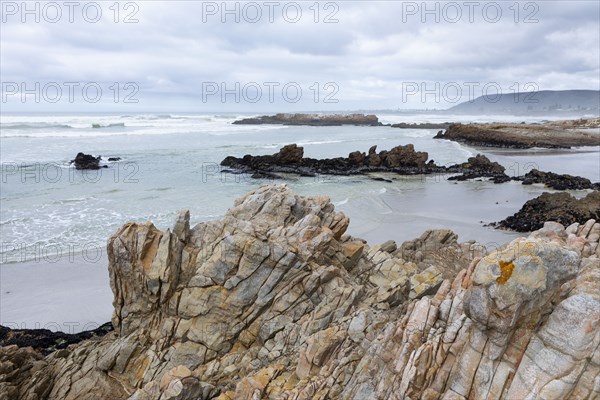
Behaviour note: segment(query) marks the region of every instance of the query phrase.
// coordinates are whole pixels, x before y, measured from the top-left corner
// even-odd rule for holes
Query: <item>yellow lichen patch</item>
[[[500,260],[499,259],[499,263],[501,275],[497,278],[496,279],[497,283],[501,285],[505,284],[511,276],[514,269],[514,265],[512,261],[507,262]]]

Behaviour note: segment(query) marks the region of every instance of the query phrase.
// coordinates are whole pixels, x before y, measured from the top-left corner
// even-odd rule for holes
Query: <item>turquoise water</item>
[[[564,151],[490,152],[486,149],[475,149],[452,142],[432,139],[437,130],[408,130],[383,127],[296,127],[231,125],[241,115],[192,114],[188,115],[130,115],[2,116],[0,133],[2,166],[0,229],[2,237],[1,262],[17,262],[87,251],[90,255],[103,251],[107,238],[125,222],[150,220],[163,229],[171,226],[179,209],[190,208],[193,223],[220,217],[237,197],[268,181],[218,173],[218,163],[227,155],[272,154],[285,144],[294,143],[304,146],[306,157],[342,157],[355,150],[367,151],[375,143],[380,150],[410,143],[441,165],[463,162],[478,152],[484,152],[515,172],[524,173],[532,167],[586,176],[596,181],[600,179],[600,159],[598,149]],[[505,242],[515,235],[484,227],[483,222],[497,221],[517,211],[525,201],[538,195],[546,189],[536,186],[527,187],[514,183],[500,185],[484,182],[447,182],[444,177],[396,177],[392,183],[374,181],[366,177],[337,177],[319,176],[314,178],[291,178],[287,183],[301,194],[326,194],[343,211],[351,217],[350,233],[376,243],[389,239],[403,241],[419,235],[427,228],[451,228],[458,232],[462,240],[475,239],[488,242]],[[79,151],[102,156],[109,168],[98,171],[76,171],[68,165]],[[426,122],[435,119],[425,115],[390,115],[382,115],[382,122]],[[437,116],[442,121],[469,117]],[[116,155],[121,161],[112,163],[105,160]]]

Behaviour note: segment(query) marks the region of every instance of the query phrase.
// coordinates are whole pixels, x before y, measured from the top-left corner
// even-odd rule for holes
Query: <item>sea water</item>
[[[278,182],[270,180],[255,180],[246,175],[220,174],[218,163],[227,156],[273,154],[284,145],[294,143],[304,147],[305,156],[317,158],[346,156],[353,150],[367,151],[371,145],[378,145],[378,151],[412,143],[418,151],[426,151],[438,165],[460,164],[480,151],[504,165],[509,175],[520,175],[534,168],[585,176],[595,181],[600,180],[598,149],[506,152],[472,148],[452,141],[432,139],[437,130],[345,126],[327,127],[264,125],[233,125],[233,121],[248,115],[219,114],[149,115],[24,115],[2,116],[0,131],[2,167],[0,227],[2,236],[1,258],[2,263],[25,261],[44,255],[95,248],[103,250],[108,237],[127,221],[151,221],[161,229],[169,228],[180,209],[190,208],[192,223],[218,218],[230,207],[235,199],[261,184]],[[391,182],[372,181],[369,177],[318,176],[313,178],[290,177],[287,183],[301,194],[325,194],[351,218],[350,233],[364,236],[368,240],[407,240],[429,227],[456,229],[463,239],[502,240],[507,234],[482,226],[512,214],[528,199],[547,189],[510,184],[500,185],[484,182],[448,182],[446,176],[386,177],[395,179]],[[388,114],[381,117],[382,122],[410,122],[472,120],[497,120],[502,117],[479,117]],[[77,171],[69,164],[78,152],[102,156],[108,168],[95,171]],[[119,162],[108,162],[108,157],[122,157]]]

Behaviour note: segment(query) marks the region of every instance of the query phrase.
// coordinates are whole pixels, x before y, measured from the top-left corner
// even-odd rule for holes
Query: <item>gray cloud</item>
[[[68,22],[65,9],[59,23],[34,22],[31,15],[22,24],[19,13],[10,16],[4,11],[0,37],[2,82],[27,82],[29,88],[35,82],[98,82],[106,88],[114,82],[134,82],[140,87],[137,104],[116,104],[105,100],[91,105],[84,102],[48,104],[22,103],[14,95],[3,105],[5,110],[82,109],[195,110],[293,110],[446,107],[452,105],[442,99],[421,103],[421,95],[403,99],[402,91],[412,82],[430,89],[454,83],[463,86],[464,82],[497,83],[506,92],[533,82],[539,89],[600,89],[600,3],[588,1],[552,1],[520,2],[515,9],[514,2],[480,2],[474,10],[472,23],[464,2],[427,2],[429,11],[437,7],[438,14],[423,14],[422,2],[320,2],[317,23],[313,2],[298,2],[303,14],[296,23],[289,22],[296,16],[289,2],[278,3],[271,23],[265,2],[227,3],[231,9],[238,3],[240,21],[236,23],[233,14],[227,14],[225,24],[221,20],[222,2],[173,2],[137,1],[136,23],[114,23],[110,3],[102,3],[102,17],[98,23],[88,23],[75,11],[75,23]],[[207,82],[223,83],[230,89],[253,82],[262,86],[263,100],[253,104],[242,97],[239,103],[230,94],[222,104],[219,94],[202,99],[202,87]],[[300,101],[294,104],[284,100],[280,88],[292,81],[304,90]],[[269,103],[265,82],[277,82],[275,101]],[[323,96],[335,92],[327,82],[333,82],[339,90],[333,97],[338,103],[323,103]],[[244,19],[255,18],[256,3],[263,14],[255,24]],[[120,9],[120,21],[134,8]],[[493,23],[494,11],[499,7],[503,14]],[[316,82],[319,88],[319,102],[314,99]],[[335,23],[324,23],[323,19],[329,14]],[[217,15],[202,13],[217,7]],[[281,14],[287,4],[291,13]],[[463,16],[457,20],[456,9]]]

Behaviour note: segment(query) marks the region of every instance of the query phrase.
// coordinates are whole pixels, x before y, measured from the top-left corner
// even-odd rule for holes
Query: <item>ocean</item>
[[[448,165],[464,161],[481,151],[505,166],[508,174],[520,175],[533,168],[585,176],[595,181],[600,180],[598,149],[563,151],[537,150],[522,152],[476,149],[449,141],[432,139],[437,130],[401,129],[385,127],[318,127],[254,126],[232,125],[232,121],[249,115],[214,114],[172,115],[128,115],[2,116],[1,125],[2,190],[1,201],[2,262],[16,262],[82,252],[103,251],[107,238],[126,222],[151,220],[162,229],[170,227],[179,209],[190,208],[193,223],[220,217],[235,199],[258,185],[274,181],[252,179],[247,175],[220,174],[218,165],[227,155],[272,154],[285,144],[296,143],[304,147],[306,156],[318,158],[345,156],[353,150],[367,151],[374,144],[381,150],[412,143],[418,151],[427,151],[437,164]],[[318,176],[314,178],[292,177],[287,183],[301,194],[325,194],[353,219],[364,221],[359,224],[351,224],[352,231],[368,240],[386,240],[376,231],[378,222],[398,218],[409,226],[412,219],[427,219],[429,223],[457,230],[462,239],[483,238],[499,241],[506,234],[481,226],[480,221],[489,222],[503,218],[517,210],[524,201],[539,194],[542,189],[518,186],[517,190],[482,182],[463,182],[456,188],[442,176],[397,177],[393,183],[374,181],[366,177]],[[383,123],[436,121],[494,121],[503,117],[476,118],[467,116],[386,114],[380,117]],[[78,152],[102,156],[108,168],[97,171],[77,171],[69,164]],[[512,207],[497,213],[485,208],[478,213],[471,200],[480,199],[482,192],[491,192],[489,203],[495,206],[496,199],[509,200]],[[406,225],[387,238],[404,241],[419,233]],[[108,157],[122,157],[119,162],[108,162]],[[465,210],[456,208],[468,204]]]
[[[294,143],[304,147],[305,156],[317,158],[346,156],[353,150],[367,151],[374,144],[381,150],[411,143],[441,166],[459,163],[480,152],[506,166],[508,175],[521,175],[534,168],[549,171],[584,176],[594,181],[600,181],[600,155],[598,147],[563,150],[530,149],[526,151],[479,149],[449,141],[432,139],[438,130],[402,129],[386,127],[357,127],[255,126],[231,125],[236,119],[255,116],[251,114],[209,113],[187,114],[1,115],[0,126],[2,171],[0,220],[1,248],[0,284],[1,296],[0,323],[24,323],[30,328],[35,323],[73,320],[102,323],[110,318],[110,291],[106,269],[105,241],[127,221],[151,221],[162,230],[171,227],[180,209],[190,209],[192,224],[218,218],[243,194],[262,184],[281,182],[221,173],[218,165],[224,157],[275,153],[283,145]],[[391,239],[400,242],[420,236],[426,229],[449,228],[459,234],[459,241],[476,240],[492,249],[520,235],[483,226],[513,214],[528,200],[548,190],[540,185],[524,186],[516,181],[498,185],[484,181],[460,182],[446,181],[447,176],[395,176],[380,174],[393,182],[377,181],[365,176],[340,177],[336,176],[292,177],[284,182],[302,195],[328,195],[338,209],[351,217],[349,233],[375,244]],[[377,114],[383,123],[410,122],[522,122],[540,122],[542,118],[495,116],[466,116],[402,112]],[[102,163],[109,166],[97,171],[77,171],[69,164],[78,152],[102,156]],[[82,291],[90,296],[85,306],[71,304],[74,298],[80,298]],[[36,294],[35,306],[28,300],[33,290]],[[109,161],[109,157],[121,157],[120,161]]]

